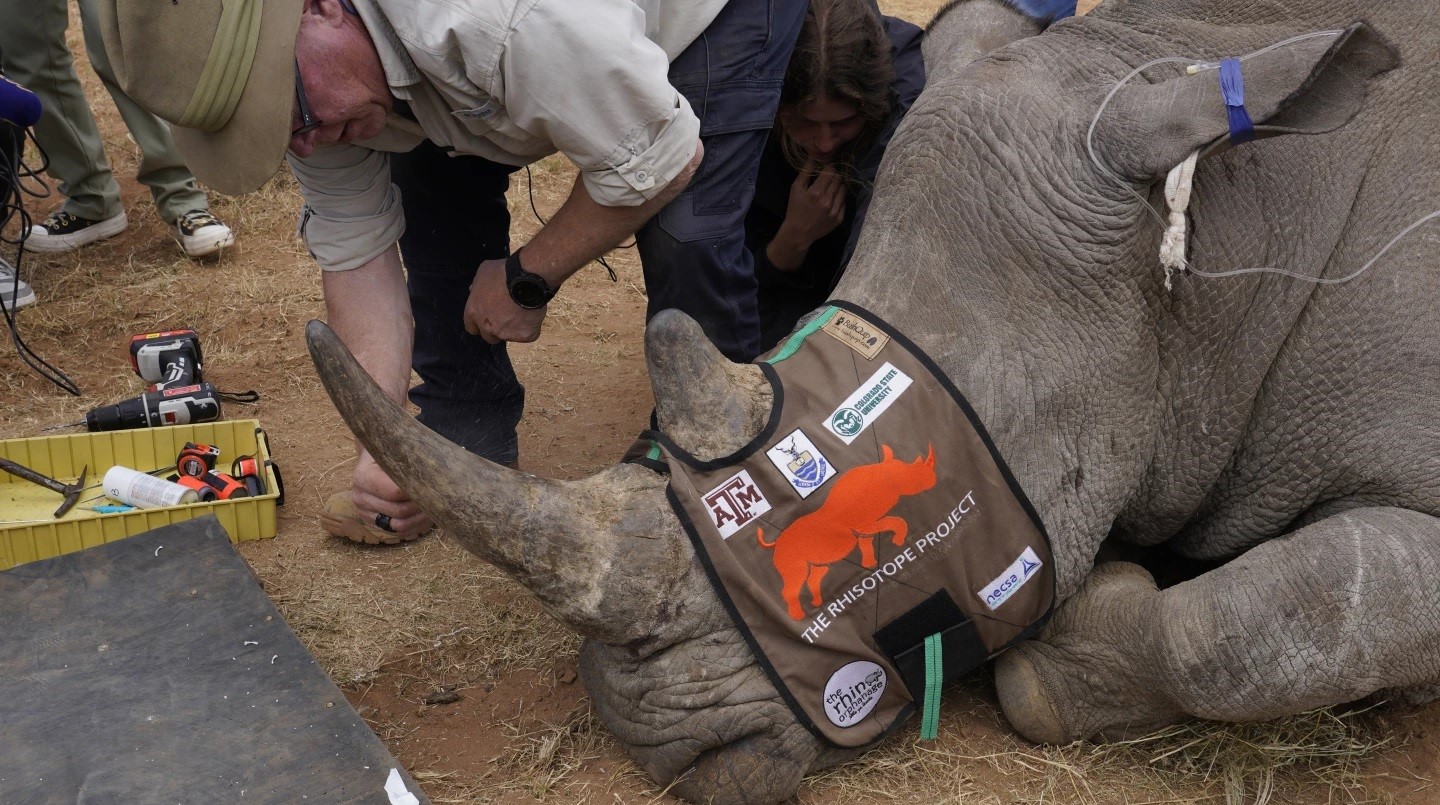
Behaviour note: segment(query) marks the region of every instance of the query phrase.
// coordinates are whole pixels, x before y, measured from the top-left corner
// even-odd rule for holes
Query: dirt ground
[[[291,625],[363,716],[436,803],[671,802],[640,772],[592,716],[576,666],[577,638],[550,619],[514,584],[439,535],[403,547],[364,548],[324,536],[316,518],[325,496],[347,486],[354,456],[348,432],[321,389],[302,343],[305,321],[324,316],[318,272],[292,233],[300,198],[284,175],[249,197],[212,199],[215,212],[238,232],[239,243],[216,261],[185,260],[135,176],[137,150],[88,66],[81,70],[106,138],[107,154],[122,184],[131,228],[120,237],[67,256],[27,258],[23,269],[41,301],[19,317],[23,339],[85,390],[79,399],[64,395],[22,365],[11,349],[0,355],[0,438],[34,436],[44,426],[78,420],[86,409],[137,393],[141,382],[130,372],[125,347],[130,334],[177,326],[194,326],[204,341],[206,377],[224,390],[258,389],[263,399],[253,406],[226,406],[229,418],[258,418],[266,428],[289,489],[276,538],[238,547]],[[981,672],[947,690],[939,741],[921,743],[913,725],[864,758],[806,781],[799,802],[848,801],[989,803],[1434,802],[1440,737],[1433,725],[1440,710],[1396,705],[1307,714],[1269,726],[1197,725],[1120,745],[1032,746],[1012,735],[998,711],[988,674]],[[620,280],[612,284],[598,265],[585,268],[551,306],[541,343],[510,347],[528,395],[521,435],[521,465],[526,471],[561,478],[580,478],[614,462],[646,423],[652,403],[642,355],[644,293],[633,249],[611,255]],[[532,167],[534,196],[542,215],[556,209],[574,176],[562,158],[549,158]],[[510,192],[514,243],[523,243],[537,229],[522,170]],[[886,10],[923,24],[940,4],[934,0],[892,0]],[[59,204],[54,195],[29,204],[37,219]]]

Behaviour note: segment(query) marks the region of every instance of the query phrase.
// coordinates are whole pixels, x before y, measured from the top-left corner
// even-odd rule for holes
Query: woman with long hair
[[[787,70],[776,121],[756,182],[756,196],[746,220],[747,241],[755,257],[763,342],[768,347],[786,335],[800,316],[819,306],[835,285],[850,254],[872,190],[875,174],[892,133],[925,84],[921,28],[897,18],[881,16],[872,0],[812,0]]]

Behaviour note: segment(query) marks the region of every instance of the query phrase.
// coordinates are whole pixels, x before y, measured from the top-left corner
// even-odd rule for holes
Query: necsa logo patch
[[[1043,564],[1033,549],[1027,546],[1021,554],[1008,568],[981,590],[976,593],[991,611],[995,611],[1036,574]]]

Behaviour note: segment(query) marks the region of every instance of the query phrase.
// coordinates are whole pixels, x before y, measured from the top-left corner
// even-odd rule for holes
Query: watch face
[[[550,294],[542,281],[532,276],[521,275],[511,280],[508,284],[509,293],[513,301],[522,308],[535,309],[542,307],[549,301]]]

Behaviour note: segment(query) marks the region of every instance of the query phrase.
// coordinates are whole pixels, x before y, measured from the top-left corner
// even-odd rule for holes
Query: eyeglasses
[[[297,59],[295,63],[295,92],[300,118],[301,125],[292,131],[292,137],[304,135],[318,128],[324,124],[323,120],[313,116],[307,98]]]

